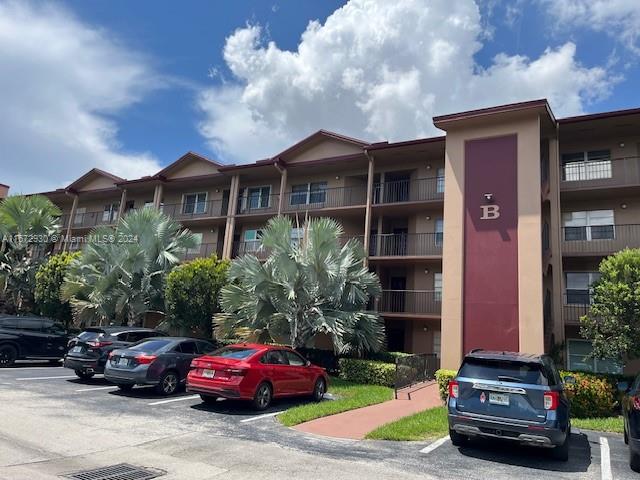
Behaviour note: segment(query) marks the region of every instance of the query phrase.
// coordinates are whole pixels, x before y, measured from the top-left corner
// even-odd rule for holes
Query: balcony
[[[640,225],[636,224],[628,224],[626,225],[609,225],[574,227],[563,227],[562,232],[562,251],[563,255],[572,256],[605,256],[621,250],[627,247],[634,248],[640,247]]]
[[[118,212],[98,211],[79,213],[75,214],[71,222],[71,227],[80,229],[85,228],[90,228],[107,225],[113,225],[117,223],[118,219]],[[62,227],[67,227],[69,221],[70,215],[63,215],[60,220],[64,222]]]
[[[403,314],[431,316],[439,316],[441,312],[441,291],[399,290],[383,290],[381,296],[376,305],[376,310],[382,314],[387,315]]]
[[[188,261],[193,260],[197,258],[207,258],[215,254],[221,259],[222,253],[222,243],[203,243],[198,247],[191,249],[181,253],[178,257],[183,261]]]
[[[624,157],[620,158],[590,161],[565,163],[562,167],[562,174],[560,186],[561,191],[569,191],[584,190],[607,187],[617,187],[640,186],[640,157]]]
[[[193,204],[180,203],[174,204],[165,204],[161,207],[161,211],[166,215],[179,221],[186,221],[206,218],[225,217],[228,209],[228,201],[218,200],[211,200],[213,201],[201,202]]]
[[[262,240],[254,240],[252,241],[237,241],[233,243],[232,255],[234,258],[248,254],[253,255],[260,260],[265,260],[269,256],[270,252],[269,250],[262,246]]]
[[[350,187],[344,187],[320,189],[315,191],[293,192],[289,192],[285,194],[283,210],[287,212],[304,211],[322,209],[342,208],[346,207],[359,206],[364,207],[366,203],[367,194],[365,186],[354,186]]]
[[[248,196],[242,196],[238,198],[237,211],[235,212],[239,215],[255,215],[268,214],[270,215],[278,212],[279,194],[260,194],[262,195]]]
[[[443,233],[410,233],[404,234],[400,234],[379,234],[371,235],[369,253],[371,257],[407,257],[438,256],[442,256],[442,247]]]
[[[444,176],[412,180],[406,180],[392,181],[374,184],[373,197],[373,204],[379,205],[384,204],[441,200],[444,198]]]
[[[572,293],[565,293],[563,296],[563,301],[562,314],[563,320],[566,325],[580,325],[580,318],[588,313],[591,302],[591,295],[586,291],[572,291]]]

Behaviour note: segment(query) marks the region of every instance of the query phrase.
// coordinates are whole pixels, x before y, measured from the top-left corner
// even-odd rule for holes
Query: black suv
[[[87,379],[92,377],[97,373],[103,373],[110,352],[116,349],[125,348],[141,340],[151,337],[167,336],[162,332],[149,328],[118,326],[110,326],[106,327],[92,327],[86,329],[68,343],[69,350],[64,359],[64,367],[74,370],[78,378]]]
[[[65,355],[69,338],[68,332],[63,325],[47,318],[39,317],[0,316],[0,367],[7,367],[13,365],[16,360],[23,359],[42,359],[57,363]]]

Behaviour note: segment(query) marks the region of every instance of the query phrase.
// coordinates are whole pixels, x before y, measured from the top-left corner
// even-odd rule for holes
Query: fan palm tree
[[[369,300],[380,295],[381,289],[378,277],[363,266],[364,251],[362,245],[354,238],[343,245],[339,242],[344,230],[336,221],[326,218],[308,220],[302,238],[292,240],[292,222],[289,218],[279,217],[270,220],[262,236],[262,247],[271,253],[263,264],[254,255],[245,255],[233,261],[229,273],[230,283],[221,290],[220,304],[224,312],[214,317],[217,337],[230,337],[264,341],[281,341],[286,338],[292,347],[309,346],[316,335],[324,334],[331,338],[335,351],[340,353],[353,352],[357,354],[379,350],[384,342],[384,327],[377,313],[366,310]]]
[[[39,195],[27,196],[20,195],[6,198],[0,202],[0,285],[3,295],[8,301],[10,308],[19,311],[29,311],[33,305],[33,293],[35,286],[35,273],[45,257],[45,253],[54,236],[60,232],[61,226],[59,219],[62,211],[47,198]]]
[[[150,311],[162,311],[164,307],[164,290],[166,276],[171,269],[180,263],[180,256],[187,249],[195,246],[194,236],[177,222],[154,209],[142,209],[133,211],[120,219],[116,228],[98,227],[92,233],[80,256],[70,264],[61,292],[63,299],[70,301],[76,324],[104,324],[113,322],[133,325],[140,322],[144,314]]]

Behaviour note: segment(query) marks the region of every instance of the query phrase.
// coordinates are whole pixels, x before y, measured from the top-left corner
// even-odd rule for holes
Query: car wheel
[[[256,390],[254,397],[253,402],[254,407],[258,410],[263,410],[267,409],[270,405],[272,400],[272,390],[270,385],[266,382],[260,384]]]
[[[85,371],[86,370],[75,370],[75,374],[81,379],[86,380],[91,379],[94,375],[94,373]]]
[[[117,386],[119,390],[125,392],[129,392],[133,390],[134,385],[130,384],[119,384]]]
[[[157,392],[162,395],[170,395],[174,393],[177,389],[179,385],[179,379],[177,374],[173,371],[167,371],[161,378],[156,388]]]
[[[216,404],[218,397],[211,395],[206,395],[202,394],[200,395],[202,402],[208,405]]]
[[[458,447],[462,446],[466,444],[468,440],[468,437],[457,432],[451,429],[449,429],[449,435],[451,442],[454,446]]]
[[[8,367],[12,366],[15,362],[18,354],[17,350],[14,346],[10,345],[2,345],[0,348],[0,367]]]
[[[314,401],[318,402],[322,401],[323,398],[326,392],[326,381],[322,378],[318,378],[315,384],[313,393],[313,397]]]
[[[567,432],[566,438],[563,444],[555,447],[552,451],[552,455],[554,459],[561,461],[568,461],[569,455],[570,438],[571,434],[570,432]]]

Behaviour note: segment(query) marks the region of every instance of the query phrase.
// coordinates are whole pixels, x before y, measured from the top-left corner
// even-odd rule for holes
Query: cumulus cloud
[[[109,33],[84,24],[67,11],[50,4],[0,1],[0,103],[2,107],[0,119],[0,182],[10,184],[15,191],[32,192],[63,186],[94,166],[102,168],[120,176],[132,178],[157,171],[161,167],[149,153],[123,153],[117,140],[117,126],[112,116],[140,101],[148,90],[159,86],[159,82],[144,58],[117,44]]]
[[[385,0],[350,0],[347,4],[330,15],[324,23],[312,20],[306,28],[295,51],[285,51],[267,39],[260,25],[247,25],[228,36],[223,56],[236,81],[203,91],[198,103],[204,115],[199,129],[217,152],[231,161],[250,161],[272,154],[320,127],[372,141],[409,139],[438,133],[432,123],[432,116],[502,103],[547,97],[557,115],[582,114],[586,103],[607,96],[616,79],[607,76],[603,68],[587,68],[576,60],[576,45],[569,43],[548,49],[537,57],[499,55],[484,69],[473,59],[487,37],[478,6],[473,0],[405,0],[392,2]]]
[[[636,0],[540,0],[549,16],[554,22],[557,28],[564,30],[575,27],[581,27],[605,33],[615,39],[619,40],[635,54],[640,55],[640,1]]]

